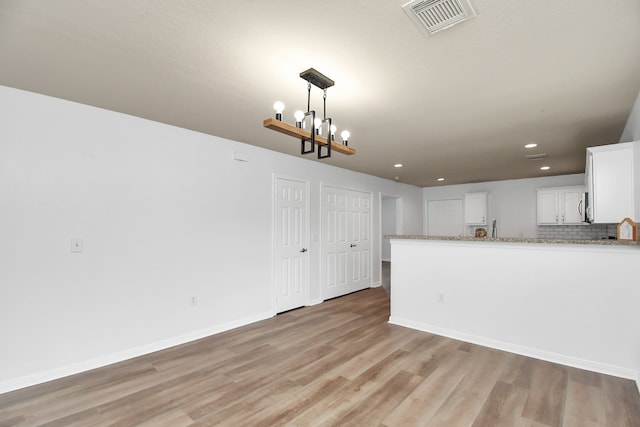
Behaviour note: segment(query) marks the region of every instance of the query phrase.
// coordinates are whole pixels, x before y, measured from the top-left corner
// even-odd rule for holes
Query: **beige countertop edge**
[[[526,243],[549,244],[566,244],[589,245],[613,245],[636,246],[640,247],[640,242],[636,241],[622,241],[611,239],[588,240],[552,239],[530,238],[491,238],[459,237],[428,236],[424,235],[385,235],[384,238],[391,240],[421,240],[444,241],[467,241],[490,242],[513,243]]]

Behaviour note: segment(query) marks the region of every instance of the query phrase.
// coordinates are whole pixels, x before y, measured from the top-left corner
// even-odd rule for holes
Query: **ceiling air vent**
[[[468,0],[413,0],[401,6],[407,14],[418,26],[426,35],[430,35],[459,23],[471,19],[477,15]]]
[[[525,158],[528,158],[526,159],[534,161],[538,160],[542,160],[546,159],[547,155],[546,153],[542,153],[540,154],[536,154],[526,155]]]

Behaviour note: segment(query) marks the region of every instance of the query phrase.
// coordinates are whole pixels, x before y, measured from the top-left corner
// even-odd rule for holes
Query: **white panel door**
[[[322,228],[323,232],[322,249],[322,299],[327,299],[339,296],[370,287],[371,283],[371,211],[371,194],[363,193],[349,190],[325,187],[322,192]]]
[[[299,181],[281,178],[276,178],[275,201],[275,222],[274,226],[275,250],[274,282],[275,286],[275,304],[277,313],[303,306],[307,303],[308,296],[308,256],[307,183]]]
[[[322,278],[323,286],[323,299],[328,299],[349,293],[347,268],[349,251],[347,228],[348,212],[348,197],[344,190],[325,188],[322,194],[322,212],[323,218],[322,227],[323,233],[322,250],[323,256],[322,269],[324,274]]]
[[[349,197],[351,204],[350,215],[351,223],[347,226],[351,234],[351,240],[349,246],[351,262],[348,265],[348,276],[350,279],[351,292],[363,289],[370,287],[371,282],[370,267],[371,247],[370,238],[371,234],[370,223],[370,194],[366,193],[350,192]]]

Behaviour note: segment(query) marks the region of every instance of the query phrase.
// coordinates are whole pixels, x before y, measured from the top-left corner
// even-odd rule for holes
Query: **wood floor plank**
[[[423,378],[405,371],[399,371],[393,375],[390,379],[382,384],[371,393],[351,406],[349,410],[332,419],[328,425],[335,426],[369,426],[378,425],[381,419],[409,395],[423,379]]]
[[[532,381],[527,401],[523,413],[523,417],[552,427],[561,427],[563,423],[565,402],[567,390],[568,378],[568,372],[566,367],[544,361],[534,360],[532,364]]]
[[[276,371],[264,371],[252,377],[247,377],[240,381],[230,381],[222,387],[207,393],[196,396],[188,401],[184,406],[185,413],[195,420],[199,420],[209,418],[233,405],[237,408],[242,407],[237,404],[242,404],[246,403],[248,397],[254,393],[263,392],[273,386],[273,384],[283,377],[281,373]],[[291,380],[285,378],[287,385],[296,386]]]
[[[283,394],[276,399],[274,396],[269,396],[266,403],[271,409],[246,420],[253,427],[268,427],[288,424],[294,419],[310,408],[323,403],[339,390],[347,386],[350,381],[343,377],[327,378],[323,377],[304,387],[300,390],[296,390],[292,393]]]
[[[529,390],[531,386],[535,359],[523,356],[512,354],[510,354],[505,361],[499,380],[500,381],[522,388]]]
[[[444,360],[438,368],[434,370],[401,402],[382,419],[382,424],[388,427],[396,427],[426,425],[427,421],[431,419],[457,386],[467,373],[463,369],[470,355],[455,350]]]
[[[606,421],[605,425],[610,426],[631,427],[640,426],[640,399],[638,399],[638,391],[633,382],[619,378],[608,376],[602,376],[602,386],[604,394],[607,397],[603,403],[606,413]]]
[[[149,419],[144,422],[137,424],[137,427],[187,427],[193,425],[193,420],[180,410],[174,410],[160,415],[156,417]]]
[[[335,420],[340,418],[346,413],[366,400],[369,395],[373,393],[383,384],[390,380],[399,371],[394,368],[393,362],[399,359],[410,356],[408,353],[401,350],[397,350],[349,382],[342,388],[338,390],[321,404],[315,405],[292,421],[296,425],[306,426],[307,425],[331,425]]]
[[[481,410],[493,388],[502,368],[502,364],[506,357],[506,353],[475,346],[472,356],[464,368],[465,375],[427,424],[433,427],[442,427],[471,425]]]
[[[570,367],[566,367],[569,376],[569,380],[596,387],[602,387],[603,380],[607,377],[594,372],[592,372],[581,369]]]
[[[494,386],[483,407],[478,415],[474,420],[472,427],[512,427],[521,422],[521,416],[528,394],[527,390],[501,381],[497,381]]]
[[[240,400],[236,395],[232,403],[221,410],[216,410],[194,419],[206,425],[233,425],[237,426],[250,425],[247,420],[260,414],[266,414],[266,409],[264,406],[264,402],[267,397],[278,397],[291,391],[296,391],[301,389],[300,385],[286,378],[282,378],[278,380],[273,380],[263,386],[244,394]]]
[[[375,334],[369,335],[373,342],[357,356],[349,360],[332,370],[334,374],[343,376],[350,379],[354,379],[380,361],[398,350],[405,343],[410,340],[413,333],[406,328],[398,327],[394,325],[385,325]]]
[[[382,287],[358,292],[317,305],[287,312],[275,317],[151,354],[47,383],[0,395],[0,426],[98,427],[147,426],[328,426],[445,427],[574,427],[640,427],[640,397],[634,382],[524,357],[389,324],[389,297]]]
[[[563,427],[592,427],[602,425],[606,422],[606,409],[603,404],[605,401],[602,388],[575,381],[568,381],[565,409],[565,414],[563,422]]]

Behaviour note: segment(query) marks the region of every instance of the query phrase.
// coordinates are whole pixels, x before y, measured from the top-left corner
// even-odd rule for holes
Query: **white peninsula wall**
[[[416,236],[412,239],[392,238],[391,301],[390,322],[440,335],[580,368],[636,380],[640,385],[640,323],[638,319],[640,292],[638,269],[640,262],[640,246],[636,244],[621,245],[608,241],[596,241],[592,244],[550,243],[485,240],[481,239],[437,240]]]

